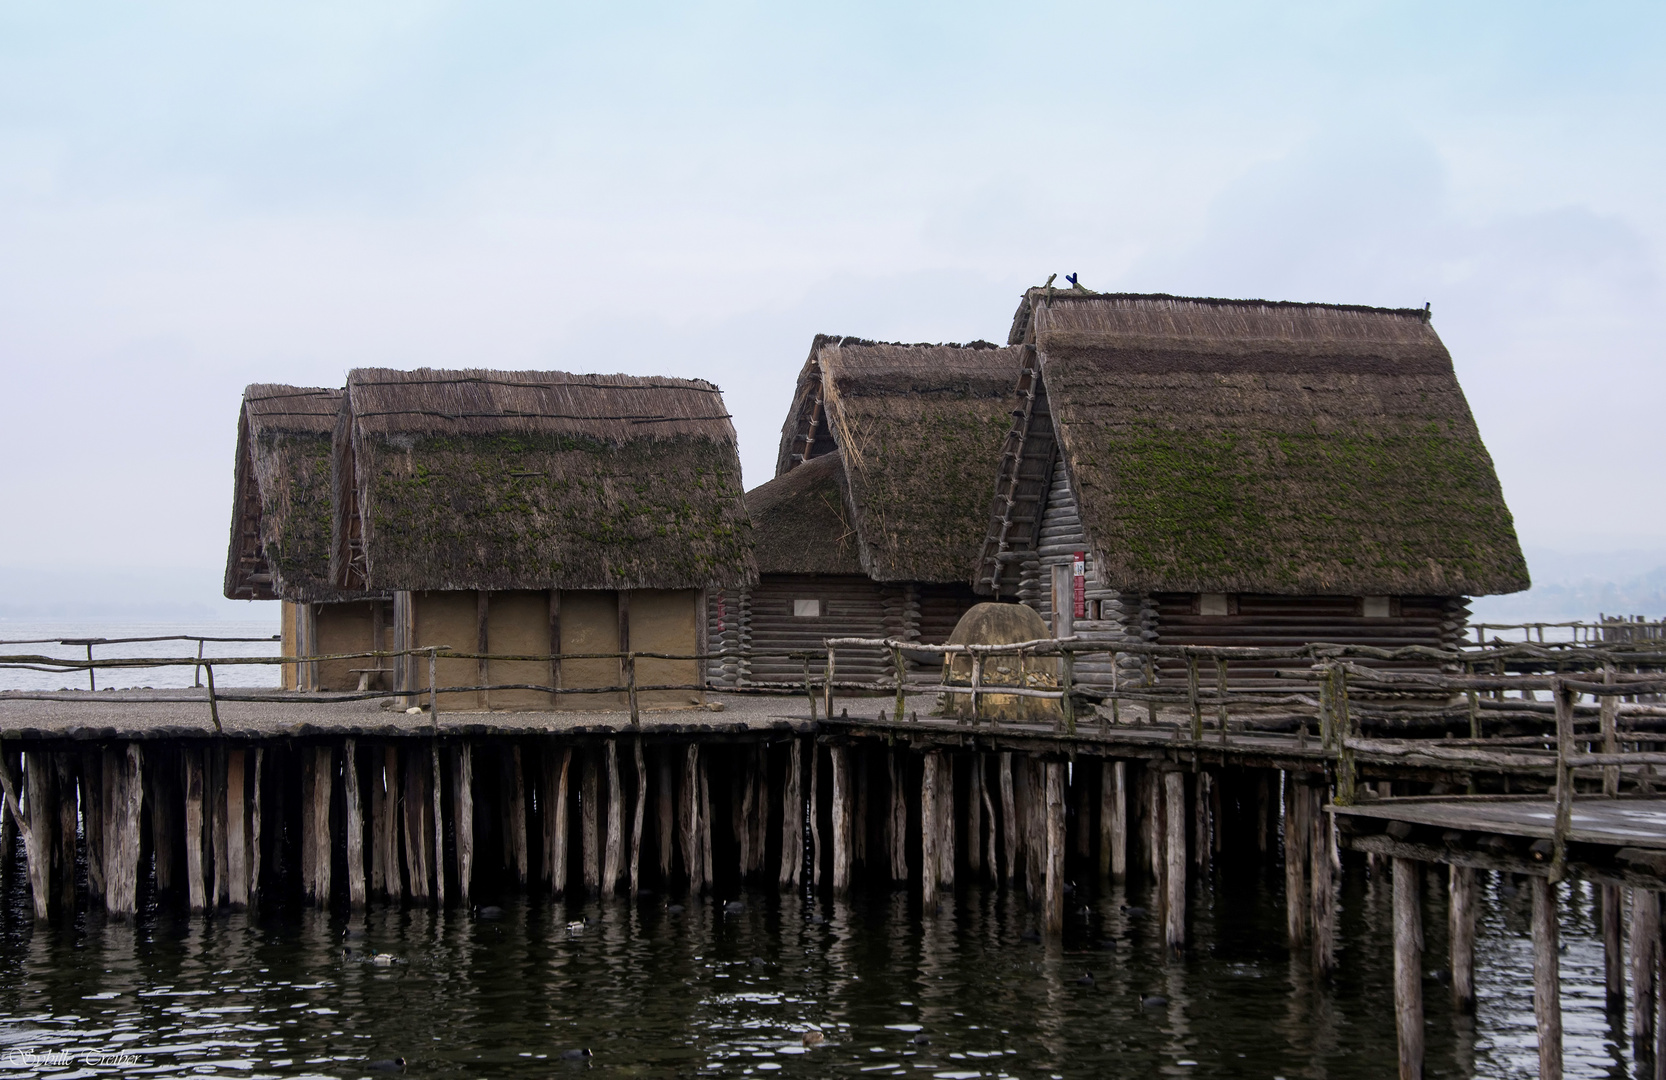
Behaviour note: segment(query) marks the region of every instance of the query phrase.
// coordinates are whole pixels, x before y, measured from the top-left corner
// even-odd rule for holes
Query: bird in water
[[[931,1041],[930,1037],[926,1034],[922,1032],[917,1034],[912,1038],[911,1042],[916,1045],[929,1045]]]
[[[368,957],[368,962],[376,966],[390,966],[404,962],[391,953],[373,953]]]
[[[588,1048],[576,1048],[566,1050],[560,1055],[563,1060],[581,1060],[593,1057],[593,1052]]]
[[[1096,986],[1096,981],[1091,972],[1085,972],[1080,978],[1076,980],[1077,985],[1091,987]]]
[[[401,1056],[388,1059],[380,1059],[372,1060],[367,1063],[367,1068],[373,1071],[402,1072],[406,1069],[406,1060]]]
[[[726,902],[723,909],[725,914],[736,914],[743,913],[746,909],[744,902],[737,900]]]
[[[1152,1008],[1162,1007],[1168,1005],[1168,999],[1161,995],[1154,994],[1142,997],[1141,1002],[1142,1006]]]
[[[822,1044],[825,1040],[825,1036],[823,1032],[815,1029],[811,1029],[804,1032],[801,1040],[803,1045],[807,1047],[812,1047]]]
[[[503,910],[500,906],[490,905],[479,907],[476,914],[479,919],[488,920],[494,920],[503,918]]]

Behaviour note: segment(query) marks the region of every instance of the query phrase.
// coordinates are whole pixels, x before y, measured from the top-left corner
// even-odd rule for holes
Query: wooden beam
[[[695,895],[702,891],[704,882],[700,839],[699,746],[698,742],[690,742],[686,748],[681,790],[681,827],[684,864],[690,894]]]
[[[558,747],[546,746],[544,751],[546,794],[544,809],[545,877],[553,896],[564,895],[569,876],[568,840],[569,834],[569,788],[572,751],[570,744]]]
[[[601,889],[604,895],[616,894],[623,869],[623,796],[618,754],[618,742],[616,738],[607,738],[606,743],[607,791],[606,806],[606,838]]]
[[[79,754],[72,752],[55,752],[53,756],[57,795],[55,808],[59,819],[56,831],[56,849],[54,856],[61,909],[72,914],[76,907],[77,836],[79,827],[76,793]]]
[[[1114,881],[1125,880],[1127,868],[1127,763],[1121,760],[1107,761],[1101,765],[1101,802],[1100,819],[1101,837],[1100,868],[1102,877]]]
[[[229,748],[226,752],[227,774],[224,817],[227,822],[227,855],[228,901],[233,908],[247,908],[249,904],[249,884],[246,791],[246,751],[240,748]],[[351,857],[352,844],[349,840],[349,853]]]
[[[444,851],[443,801],[443,775],[440,744],[435,738],[429,752],[430,778],[431,788],[429,805],[431,809],[426,824],[429,828],[428,845],[432,853],[435,902],[442,910],[446,904],[446,881]],[[521,883],[525,882],[525,834],[523,813],[521,833]],[[518,799],[523,793],[520,788],[517,751],[517,788],[515,793]]]
[[[1050,759],[1044,766],[1044,805],[1045,821],[1044,920],[1046,932],[1054,936],[1062,934],[1064,921],[1064,866],[1066,839],[1065,834],[1065,763]]]
[[[189,909],[194,913],[205,911],[207,901],[204,861],[204,777],[203,750],[194,746],[186,746],[182,752],[184,772],[184,808],[186,877]]]
[[[425,903],[431,897],[426,839],[425,819],[427,767],[425,748],[408,743],[401,754],[403,769],[402,825],[403,847],[407,878],[407,891],[412,899]]]
[[[474,861],[474,809],[472,744],[465,739],[454,748],[452,756],[454,825],[458,882],[459,902],[466,908],[470,905],[473,881],[472,876]]]
[[[852,849],[851,835],[852,817],[852,785],[849,760],[849,747],[842,745],[830,746],[832,789],[832,852],[833,856],[832,883],[834,894],[840,897],[848,894],[850,886]]]
[[[1634,887],[1630,892],[1630,961],[1633,997],[1631,1024],[1634,1058],[1643,1059],[1654,1053],[1658,1009],[1657,956],[1661,951],[1659,892]]]
[[[508,867],[518,886],[525,887],[529,873],[528,818],[526,807],[526,787],[521,746],[517,743],[511,746],[500,758],[501,775],[503,780],[502,793],[505,801],[503,819],[506,842]]]
[[[656,794],[657,817],[656,842],[659,865],[660,888],[665,889],[670,883],[674,865],[674,856],[677,845],[675,835],[675,765],[670,747],[662,747],[656,752],[658,779]]]
[[[802,774],[803,770],[802,740],[796,737],[790,741],[787,770],[783,781],[781,853],[778,881],[780,889],[796,888],[800,884],[804,859]]]
[[[1454,1010],[1460,1013],[1473,1013],[1475,1009],[1474,958],[1479,895],[1476,873],[1471,867],[1448,866],[1448,929],[1452,1001]]]
[[[1293,948],[1308,941],[1308,893],[1306,872],[1310,831],[1304,787],[1296,773],[1286,771],[1284,775],[1284,828],[1285,892],[1288,942]]]
[[[1000,751],[999,756],[999,783],[1003,837],[1005,879],[1010,883],[1016,880],[1020,860],[1019,835],[1011,751]]]
[[[1164,823],[1165,827],[1164,894],[1165,942],[1172,951],[1182,949],[1186,942],[1186,826],[1185,775],[1176,769],[1162,773]],[[1304,898],[1298,894],[1291,902],[1303,906]]]
[[[1599,888],[1599,909],[1604,949],[1606,1006],[1610,1012],[1623,1012],[1625,1003],[1625,973],[1626,961],[1622,938],[1623,907],[1620,886],[1602,884]]]
[[[46,921],[50,918],[53,851],[53,833],[57,822],[53,804],[54,770],[49,752],[39,750],[26,750],[24,754],[25,805],[26,827],[23,831],[34,911],[37,920]]]
[[[139,743],[130,741],[118,755],[117,782],[110,805],[115,825],[114,842],[106,847],[106,905],[111,915],[120,918],[132,917],[137,911],[137,884],[140,854],[142,798],[143,793],[141,750]]]
[[[940,812],[938,789],[939,785],[938,766],[940,755],[939,751],[930,751],[923,755],[920,794],[922,908],[926,915],[935,914],[938,902],[938,846],[940,834],[937,819]]]
[[[587,748],[583,755],[580,791],[582,869],[584,886],[588,895],[600,894],[602,880],[598,804],[600,783],[596,748]]]
[[[902,752],[893,747],[887,751],[889,775],[889,812],[887,828],[891,880],[895,883],[906,883],[909,878],[907,851],[908,819],[908,804],[906,796],[907,769],[907,759]]]
[[[633,755],[636,767],[636,792],[629,860],[629,874],[630,894],[633,900],[640,894],[640,874],[641,848],[648,787],[648,776],[642,739],[640,735],[633,738]]]

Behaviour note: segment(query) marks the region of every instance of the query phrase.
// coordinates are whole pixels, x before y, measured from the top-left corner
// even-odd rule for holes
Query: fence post
[[[1569,759],[1572,752],[1573,732],[1573,695],[1566,687],[1560,675],[1552,677],[1552,691],[1554,695],[1557,739],[1556,802],[1552,860],[1549,875],[1550,883],[1559,882],[1564,875],[1566,860],[1566,842],[1570,831],[1573,794],[1573,772]]]
[[[437,647],[428,648],[429,655],[428,672],[429,694],[429,710],[432,722],[437,728]]]
[[[835,650],[829,645],[827,652],[824,688],[824,710],[827,718],[831,720],[833,711],[833,685],[835,674]]]
[[[1074,668],[1074,651],[1065,646],[1062,653],[1060,666],[1061,674],[1061,712],[1067,734],[1074,736],[1076,727],[1075,708],[1073,698]]]
[[[810,712],[810,719],[812,723],[817,721],[817,700],[812,686],[808,664],[809,654],[805,653],[803,662],[805,692],[808,699]]]
[[[201,662],[203,658],[205,642],[199,638],[198,641],[198,652],[197,657],[199,664],[194,668],[193,677],[193,684],[194,688],[200,688],[202,684],[201,675]]]
[[[1228,660],[1219,657],[1216,662],[1217,666],[1217,689],[1219,697],[1218,708],[1218,720],[1220,731],[1220,741],[1224,746],[1228,741],[1229,716],[1228,711]]]
[[[894,711],[894,721],[900,723],[905,719],[905,691],[904,660],[902,651],[899,646],[892,646],[892,653],[893,663],[896,676],[896,691]]]
[[[211,719],[218,734],[223,732],[218,712],[212,665],[204,665],[207,681],[208,698],[210,706]]]
[[[1158,708],[1155,699],[1148,696],[1154,693],[1156,686],[1156,667],[1154,659],[1148,654],[1144,663],[1144,680],[1145,688],[1148,694],[1147,707],[1148,720],[1150,724],[1156,725],[1158,717]]]
[[[85,644],[87,657],[89,680],[89,691],[96,691],[96,681],[95,670],[93,666],[93,647],[90,641]]]
[[[1478,702],[1479,698],[1476,690],[1472,685],[1467,692],[1467,698],[1469,710],[1470,738],[1478,741],[1481,737],[1481,728]],[[1473,678],[1475,674],[1475,665],[1471,662],[1465,664],[1465,672],[1468,677]]]
[[[1603,754],[1618,754],[1618,747],[1616,725],[1616,703],[1613,695],[1605,694],[1601,697],[1599,709]],[[1616,796],[1619,791],[1620,770],[1616,764],[1604,767],[1603,778],[1603,793],[1607,796]],[[1604,661],[1603,680],[1606,685],[1615,682],[1615,667],[1612,661]]]
[[[974,727],[980,718],[980,705],[979,692],[981,684],[983,656],[973,646],[968,646],[971,662],[971,722]]]

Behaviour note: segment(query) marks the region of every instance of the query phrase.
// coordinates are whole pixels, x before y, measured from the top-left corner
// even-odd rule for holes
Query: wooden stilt
[[[851,877],[853,800],[852,779],[850,773],[849,748],[843,745],[834,745],[829,748],[832,784],[831,799],[832,821],[832,885],[835,895],[844,896],[849,890]]]
[[[861,864],[866,871],[867,865],[869,768],[867,755],[860,745],[849,748],[850,764],[854,794],[852,821],[852,864]]]
[[[257,746],[255,750],[253,778],[250,793],[250,878],[249,895],[251,905],[258,904],[263,864],[264,860],[262,807],[263,801],[263,781],[265,749]]]
[[[1312,927],[1312,959],[1315,972],[1326,976],[1335,968],[1334,832],[1330,815],[1322,812],[1323,789],[1309,786],[1308,791],[1308,814],[1311,825],[1309,845],[1310,853],[1310,920]]]
[[[1630,959],[1633,998],[1632,1031],[1634,1057],[1644,1057],[1652,1053],[1656,1042],[1657,1016],[1659,1001],[1656,975],[1657,955],[1660,951],[1660,915],[1659,894],[1654,891],[1634,888],[1630,892]]]
[[[83,752],[78,763],[79,801],[84,833],[89,899],[102,900],[106,890],[103,866],[104,828],[103,821],[104,799],[102,780],[102,754],[95,750]],[[153,800],[151,804],[154,816],[159,804]],[[157,833],[153,823],[153,835]],[[165,887],[158,881],[159,888]]]
[[[1044,765],[1045,860],[1044,879],[1044,923],[1046,932],[1051,935],[1062,934],[1064,919],[1065,792],[1065,766],[1063,762],[1049,760]]]
[[[1620,886],[1600,885],[1600,916],[1604,948],[1606,1005],[1610,1012],[1623,1011],[1625,1004],[1625,976],[1626,963],[1622,937],[1622,902]]]
[[[982,836],[983,790],[982,763],[983,755],[977,751],[970,755],[969,784],[966,815],[968,867],[974,881],[982,877],[983,864],[982,851]]]
[[[599,788],[600,784],[596,749],[588,748],[584,754],[580,792],[583,880],[587,894],[593,896],[600,894],[602,883],[602,866],[600,846]]]
[[[938,771],[939,827],[937,864],[939,885],[952,892],[956,878],[956,791],[954,759],[950,753],[940,752]]]
[[[810,829],[811,859],[811,887],[819,891],[821,885],[824,848],[822,844],[820,828],[819,773],[819,743],[812,737],[810,744],[810,754],[809,773],[810,779],[808,809]]]
[[[425,825],[427,842],[426,851],[431,851],[435,901],[442,910],[446,904],[446,879],[444,854],[443,791],[441,751],[437,738],[430,747],[428,755],[430,788]],[[514,793],[521,808],[520,825],[520,883],[525,884],[525,847],[524,786],[520,784],[520,775],[517,749],[516,772],[517,785]]]
[[[708,887],[715,881],[712,845],[712,826],[713,818],[709,788],[709,763],[703,758],[699,763],[699,785],[703,880],[707,883]]]
[[[1142,779],[1145,789],[1146,847],[1150,873],[1153,880],[1158,882],[1165,880],[1167,861],[1166,852],[1167,846],[1166,839],[1167,833],[1164,810],[1165,799],[1161,775],[1148,765],[1142,769]]]
[[[623,797],[619,764],[617,739],[609,738],[606,742],[605,754],[607,787],[606,808],[606,829],[601,890],[605,896],[616,894],[623,867]]]
[[[909,878],[907,851],[908,815],[906,794],[907,770],[906,760],[899,751],[893,748],[887,752],[889,780],[889,810],[887,822],[887,834],[890,876],[893,883],[906,883]]]
[[[544,809],[545,878],[554,897],[563,895],[570,877],[568,850],[569,820],[569,790],[572,750],[570,746],[561,746],[558,752],[554,747],[547,747],[544,756],[546,775],[546,798]]]
[[[249,904],[249,882],[246,791],[247,752],[238,747],[226,750],[227,775],[224,817],[227,823],[227,856],[228,902],[233,908],[246,908]],[[351,858],[355,848],[350,833],[348,842],[349,872],[351,878]],[[354,819],[353,806],[349,807],[349,828]],[[359,901],[363,901],[361,876]]]
[[[1258,769],[1256,795],[1257,821],[1257,850],[1263,856],[1268,854],[1270,843],[1271,792],[1270,771]]]
[[[754,798],[754,813],[753,872],[761,876],[765,871],[766,856],[772,805],[769,778],[769,759],[768,746],[764,744],[754,746],[756,791]]]
[[[1046,902],[1047,826],[1046,777],[1044,764],[1040,758],[1032,755],[1024,755],[1022,774],[1025,781],[1019,798],[1026,826],[1023,842],[1026,854],[1026,891],[1033,905],[1041,905]]]
[[[935,913],[938,902],[939,875],[938,870],[940,832],[937,819],[940,812],[938,791],[940,754],[936,751],[929,751],[923,756],[920,796],[921,845],[922,859],[921,871],[922,905],[924,913],[928,915]]]
[[[1164,905],[1166,943],[1171,950],[1178,950],[1184,947],[1186,940],[1186,824],[1185,775],[1178,771],[1167,771],[1162,774],[1164,800],[1163,815],[1166,825],[1164,874],[1165,878]]]
[[[1548,879],[1534,876],[1528,880],[1532,895],[1531,921],[1534,956],[1534,1008],[1537,1031],[1541,1080],[1561,1080],[1563,1073],[1563,1058],[1559,968],[1559,937],[1554,886]]]
[[[427,766],[424,749],[416,745],[406,745],[402,756],[404,769],[403,802],[403,842],[408,894],[414,900],[426,903],[431,896],[427,850],[426,809]]]
[[[681,823],[685,872],[688,878],[688,887],[691,895],[700,893],[704,888],[703,863],[700,840],[699,743],[691,742],[686,749],[682,786]]]
[[[788,763],[783,785],[781,859],[778,878],[780,889],[797,888],[801,882],[804,856],[803,833],[803,821],[804,805],[802,791],[802,740],[795,738],[790,742]]]
[[[56,846],[54,857],[61,910],[72,914],[76,908],[76,885],[77,839],[79,827],[77,798],[79,754],[67,752],[53,753],[56,792],[55,807],[58,818],[55,834]]]
[[[750,754],[746,753],[732,771],[731,798],[732,824],[738,850],[736,865],[743,883],[751,869],[753,840],[752,818],[755,789],[754,764]]]
[[[174,798],[173,781],[177,767],[171,750],[154,747],[144,758],[145,806],[149,816],[156,889],[159,894],[170,894],[175,889],[179,851],[176,814],[178,800]],[[88,852],[89,896],[96,892],[92,886],[92,842],[95,828],[84,819],[92,801],[84,798],[82,807]],[[96,755],[84,754],[82,760],[82,777],[84,794],[89,764],[93,773],[100,773]],[[95,809],[101,810],[103,801],[100,793]],[[104,886],[100,884],[97,891],[101,893]]]
[[[204,867],[204,777],[203,750],[188,746],[183,752],[184,774],[184,808],[186,877],[189,908],[193,912],[203,912],[206,907],[206,893]]]
[[[303,843],[311,849],[312,878],[309,887],[304,887],[310,902],[326,908],[331,900],[331,797],[333,785],[333,749],[327,745],[312,747],[309,755],[312,775],[310,804],[304,806]]]
[[[227,767],[226,759],[227,747],[218,743],[211,750],[209,760],[211,769],[209,810],[212,836],[212,878],[211,903],[222,907],[230,904],[230,881],[227,839],[229,830],[226,807]]]
[[[119,754],[116,785],[110,795],[110,811],[116,825],[113,840],[106,848],[106,905],[111,915],[119,918],[130,917],[136,913],[141,831],[142,795],[142,766],[140,745],[130,741]]]
[[[464,740],[455,747],[452,757],[454,826],[459,903],[465,907],[470,906],[473,883],[472,876],[474,861],[474,805],[472,745]],[[550,879],[549,865],[546,861],[544,872],[546,882]],[[547,800],[551,797],[551,790],[546,786],[543,797]],[[546,834],[544,847],[547,854],[550,840]]]
[[[1070,771],[1069,785],[1074,796],[1077,826],[1076,835],[1076,858],[1084,862],[1093,855],[1094,847],[1092,843],[1094,831],[1092,825],[1094,816],[1093,781],[1097,779],[1098,771],[1084,761]]]
[[[1284,799],[1285,891],[1288,941],[1293,948],[1308,941],[1308,897],[1307,876],[1309,827],[1306,818],[1306,800],[1302,784],[1295,774],[1287,772],[1284,777]]]
[[[1102,875],[1114,880],[1124,880],[1127,869],[1127,822],[1126,761],[1104,761],[1101,771],[1101,851],[1100,862]]]
[[[515,743],[502,758],[502,767],[505,773],[503,791],[506,802],[505,832],[508,848],[509,869],[514,873],[516,885],[526,886],[529,870],[528,837],[526,799],[526,786],[521,747]]]
[[[1396,858],[1393,863],[1394,987],[1400,1080],[1421,1080],[1424,1060],[1424,1030],[1421,957],[1423,948],[1420,867],[1415,861]]]
[[[389,900],[402,904],[406,891],[401,866],[401,846],[402,822],[405,816],[402,810],[403,785],[398,747],[390,742],[383,749],[383,771],[385,820],[377,833],[384,846],[383,856],[386,877],[385,883]]]
[[[1192,859],[1195,866],[1201,870],[1208,868],[1211,847],[1209,832],[1209,787],[1212,775],[1205,770],[1195,774],[1191,788],[1192,820],[1193,830]]]
[[[659,862],[660,888],[669,887],[673,870],[675,850],[677,846],[675,838],[675,764],[670,749],[662,748],[657,752],[658,766],[658,785],[656,793],[657,813],[656,843]]]
[[[28,749],[24,754],[25,809],[27,828],[24,834],[32,898],[36,919],[43,921],[49,919],[51,910],[52,867],[54,856],[53,834],[56,828],[56,811],[53,792],[55,772],[49,752]]]
[[[636,735],[633,740],[633,753],[636,769],[636,791],[629,864],[630,895],[634,898],[640,894],[640,858],[648,784],[648,775],[641,735]]]
[[[998,782],[1000,792],[1003,835],[1004,870],[1005,878],[1009,883],[1015,881],[1020,862],[1019,837],[1011,751],[1003,751],[999,753]]]
[[[981,779],[980,794],[982,809],[987,821],[987,827],[984,832],[985,861],[989,881],[996,882],[1000,880],[999,872],[997,838],[998,830],[998,822],[986,771],[987,767],[986,755],[982,752],[976,752],[974,767]]]
[[[1453,1009],[1461,1013],[1473,1013],[1475,1008],[1474,955],[1478,900],[1476,872],[1472,867],[1448,866],[1448,931]]]

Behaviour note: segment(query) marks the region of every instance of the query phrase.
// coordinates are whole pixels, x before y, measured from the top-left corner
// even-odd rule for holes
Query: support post
[[[432,743],[429,751],[430,811],[428,823],[431,827],[431,845],[435,902],[442,910],[446,904],[446,881],[444,851],[442,753],[437,737]],[[524,865],[525,849],[524,805],[518,801],[523,810],[520,833],[520,849],[523,871],[520,878],[521,884],[525,882]],[[519,771],[517,767],[517,797],[523,794],[519,781]]]
[[[1600,911],[1604,950],[1606,1006],[1610,1012],[1623,1012],[1625,1004],[1625,957],[1622,939],[1622,906],[1620,886],[1604,885],[1600,887]]]
[[[465,740],[458,743],[453,754],[453,793],[454,823],[459,901],[465,908],[470,905],[472,888],[472,871],[474,859],[474,814],[472,746]],[[544,799],[550,798],[550,788],[545,788]],[[549,879],[549,869],[546,865],[545,878]],[[546,836],[546,852],[550,842]]]
[[[810,883],[813,888],[819,891],[822,878],[823,847],[820,830],[819,797],[819,742],[812,736],[810,742],[810,752],[809,773],[810,777],[808,807],[810,831],[811,861]]]
[[[57,797],[55,808],[58,818],[54,859],[56,867],[61,910],[72,915],[76,908],[76,881],[78,810],[75,794],[77,787],[78,755],[70,752],[53,753]]]
[[[426,765],[424,748],[414,745],[406,745],[402,755],[404,771],[403,803],[404,811],[403,822],[404,850],[409,895],[416,901],[426,903],[431,894],[427,861],[426,830],[424,825],[426,798]]]
[[[1424,1060],[1424,1031],[1421,957],[1423,946],[1420,874],[1421,866],[1412,860],[1394,858],[1393,863],[1394,992],[1400,1080],[1421,1080]]]
[[[1323,812],[1324,788],[1309,786],[1309,811],[1312,824],[1310,844],[1311,919],[1313,948],[1312,955],[1314,971],[1321,975],[1329,975],[1335,968],[1335,906],[1333,893],[1335,861],[1334,832],[1331,816]]]
[[[596,749],[590,748],[584,752],[580,789],[583,880],[587,895],[594,896],[600,893],[602,882],[602,865],[600,848],[599,791],[600,784]]]
[[[640,894],[640,857],[648,784],[648,775],[641,735],[636,735],[633,740],[633,754],[636,767],[636,793],[629,861],[630,894],[633,899]]]
[[[687,746],[682,787],[682,810],[681,819],[684,861],[690,895],[701,893],[704,885],[702,849],[700,841],[699,744],[692,742]]]
[[[1473,1013],[1475,1008],[1474,957],[1478,899],[1476,872],[1473,868],[1450,865],[1449,870],[1448,936],[1449,940],[1452,1003],[1454,1010],[1461,1013]]]
[[[361,909],[366,905],[366,883],[363,854],[363,814],[355,739],[346,738],[343,745],[343,773],[344,785],[348,899],[350,908]],[[236,856],[232,860],[234,890],[238,877]],[[240,768],[232,763],[229,775],[235,775]]]
[[[674,764],[670,751],[663,747],[657,754],[659,780],[656,794],[657,816],[657,829],[656,834],[661,888],[665,888],[669,884],[672,872],[676,845],[675,836],[675,775]]]
[[[1044,765],[1045,854],[1044,879],[1044,917],[1046,933],[1054,936],[1062,934],[1064,921],[1065,794],[1064,789],[1065,764],[1057,760],[1047,760]]]
[[[511,746],[501,758],[504,780],[502,795],[506,803],[504,819],[509,867],[518,885],[525,887],[528,878],[529,864],[525,774],[521,747],[518,743]]]
[[[838,896],[847,895],[850,886],[852,851],[852,779],[850,775],[849,748],[843,744],[829,747],[832,779],[832,840],[833,856],[832,883],[834,894]]]
[[[1186,850],[1185,775],[1176,769],[1162,773],[1165,827],[1165,889],[1164,896],[1165,940],[1171,950],[1182,950],[1186,941]]]
[[[606,830],[603,871],[601,888],[604,895],[616,894],[623,867],[622,834],[623,800],[622,796],[617,739],[609,738],[606,743],[607,794],[606,811]]]
[[[53,803],[53,768],[49,753],[38,750],[29,750],[24,752],[25,792],[27,827],[23,832],[35,918],[44,922],[50,917],[53,850],[52,838],[55,815]]]
[[[1113,880],[1124,880],[1127,869],[1127,817],[1126,762],[1121,760],[1112,761],[1106,760],[1101,766],[1100,855],[1101,876]]]
[[[909,875],[906,846],[908,813],[905,789],[907,768],[906,759],[893,747],[887,751],[889,787],[889,812],[887,822],[887,834],[890,876],[893,883],[906,883]]]
[[[1630,963],[1632,979],[1633,1005],[1631,1027],[1634,1057],[1641,1058],[1653,1053],[1656,1037],[1658,1002],[1656,971],[1657,956],[1660,952],[1660,916],[1659,893],[1634,887],[1630,892],[1631,901],[1630,922]]]
[[[303,843],[310,856],[303,862],[304,870],[310,869],[310,877],[304,881],[303,888],[308,900],[320,907],[328,907],[331,894],[331,862],[330,817],[333,765],[333,754],[329,745],[310,747],[303,758],[309,775],[307,797],[303,807]]]
[[[997,818],[986,775],[986,760],[984,752],[977,752],[975,756],[974,767],[980,778],[979,790],[983,812],[987,816],[988,825],[984,833],[985,855],[988,879],[993,882],[999,882],[999,871],[997,849]]]
[[[1014,785],[1012,755],[1011,751],[1000,751],[999,756],[999,781],[1002,821],[1005,877],[1008,882],[1015,881],[1020,860],[1019,836]]]
[[[790,741],[788,765],[783,785],[783,796],[781,859],[778,878],[780,889],[796,888],[801,880],[804,851],[803,840],[802,741],[795,737]]]
[[[187,891],[189,908],[194,914],[206,909],[206,895],[204,865],[204,777],[203,750],[194,746],[187,746],[182,752],[184,768],[184,812]]]
[[[983,860],[982,851],[983,831],[982,827],[983,791],[984,787],[982,771],[983,757],[982,752],[972,752],[969,762],[969,787],[966,818],[968,832],[967,837],[968,867],[974,881],[981,877]]]
[[[1532,896],[1532,935],[1534,955],[1534,1010],[1538,1036],[1539,1072],[1541,1080],[1561,1080],[1563,1073],[1563,1057],[1559,970],[1559,936],[1556,914],[1555,886],[1549,879],[1535,876],[1529,879]]]
[[[249,901],[249,872],[248,868],[246,786],[246,753],[243,749],[229,748],[226,752],[225,819],[226,823],[228,895],[230,905],[234,908],[247,908]],[[349,836],[349,874],[351,878],[351,857],[354,846]],[[349,807],[349,828],[354,818],[353,808]]]
[[[552,895],[558,897],[564,894],[569,877],[568,844],[569,822],[569,789],[572,748],[564,745],[558,749],[547,745],[543,757],[545,765],[544,838],[544,877]]]
[[[921,865],[922,908],[926,915],[934,914],[937,905],[939,876],[937,868],[939,833],[937,818],[939,812],[938,795],[938,764],[940,756],[937,751],[929,751],[923,756],[920,797],[921,845],[922,858]]]
[[[1287,937],[1292,949],[1308,940],[1306,866],[1308,861],[1307,842],[1309,834],[1306,819],[1306,801],[1302,792],[1303,786],[1295,772],[1285,772],[1284,777],[1284,797],[1285,817],[1284,828]]]
[[[399,750],[395,744],[389,742],[383,749],[386,824],[378,833],[385,846],[384,855],[387,895],[396,903],[402,902],[406,891],[401,871],[400,854],[401,819],[401,794],[403,789]]]

